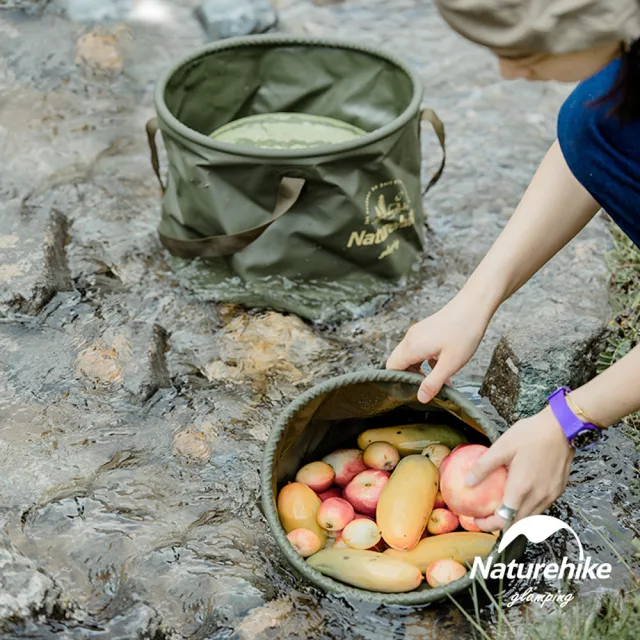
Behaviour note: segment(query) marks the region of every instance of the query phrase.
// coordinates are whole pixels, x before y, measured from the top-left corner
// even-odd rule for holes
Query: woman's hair
[[[621,59],[621,68],[615,83],[609,92],[603,99],[607,101],[616,100],[611,113],[619,118],[622,122],[626,123],[640,118],[640,37],[629,44],[623,46]]]

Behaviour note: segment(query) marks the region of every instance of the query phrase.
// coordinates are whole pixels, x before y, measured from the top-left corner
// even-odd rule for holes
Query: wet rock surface
[[[0,566],[1,602],[28,602],[26,619],[4,614],[0,626],[6,637],[73,638],[291,637],[368,638],[468,637],[471,629],[461,613],[448,604],[423,610],[371,609],[326,596],[294,576],[282,560],[259,510],[259,464],[269,429],[284,406],[313,383],[349,371],[382,364],[409,325],[441,307],[457,291],[505,223],[554,135],[556,113],[568,87],[500,81],[491,55],[461,40],[441,21],[431,3],[414,0],[355,0],[326,4],[303,0],[280,0],[281,30],[318,36],[338,36],[382,46],[405,57],[426,83],[425,101],[448,123],[449,159],[444,179],[427,198],[430,232],[418,284],[396,296],[377,314],[355,309],[355,318],[336,326],[312,326],[288,315],[205,302],[188,292],[158,242],[159,194],[148,160],[143,124],[153,115],[152,94],[155,80],[170,66],[208,40],[194,12],[201,0],[138,1],[114,17],[75,20],[56,3],[10,2],[0,14],[0,335],[0,528],[11,546],[10,563]],[[477,355],[456,379],[457,385],[478,388],[499,338],[508,330],[573,314],[603,320],[607,315],[604,255],[609,243],[603,220],[597,219],[498,312]],[[590,553],[617,566],[611,586],[624,584],[629,576],[605,540],[637,535],[637,454],[621,433],[612,430],[599,448],[578,457],[568,493],[553,509],[577,530]],[[17,562],[38,579],[26,590],[4,572]],[[424,134],[425,178],[439,163],[436,141]],[[26,265],[24,273],[7,280],[7,265]],[[98,11],[125,3],[95,2]],[[513,608],[510,613],[516,624],[523,611]],[[633,554],[617,539],[625,559]]]
[[[580,317],[570,317],[524,327],[503,336],[497,345],[479,393],[487,397],[503,417],[512,422],[538,412],[545,406],[547,397],[560,386],[567,386],[573,389],[583,385],[596,375],[598,359],[605,345],[606,337],[606,324],[594,318]]]
[[[212,40],[216,40],[265,32],[276,24],[278,18],[274,6],[270,0],[206,0],[196,9],[195,14],[201,23],[208,37]]]

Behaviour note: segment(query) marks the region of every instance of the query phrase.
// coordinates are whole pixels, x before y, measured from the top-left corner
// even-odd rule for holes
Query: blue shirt
[[[608,113],[615,102],[607,101],[603,104],[592,103],[606,95],[614,84],[620,68],[620,60],[615,60],[606,67],[588,79],[580,83],[562,106],[558,119],[558,139],[566,162],[575,177],[636,245],[640,247],[640,119],[623,125],[617,117]]]

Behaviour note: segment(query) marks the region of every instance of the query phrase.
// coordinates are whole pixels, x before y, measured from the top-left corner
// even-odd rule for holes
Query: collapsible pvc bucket
[[[233,39],[211,45],[175,65],[159,82],[155,96],[157,117],[147,124],[152,161],[163,192],[160,240],[176,257],[208,259],[211,269],[217,260],[246,283],[276,278],[324,287],[328,306],[343,285],[366,299],[411,273],[424,249],[424,216],[422,207],[420,121],[429,120],[444,146],[444,127],[431,109],[421,109],[422,88],[416,73],[396,56],[374,48],[343,41],[275,35]],[[284,127],[288,119],[313,130],[322,121],[335,123],[336,136],[308,147],[294,139],[288,147],[258,137],[260,123],[276,116]],[[312,317],[304,305],[263,291],[262,304]],[[160,129],[169,161],[167,181],[161,177],[155,136]],[[246,119],[253,119],[253,134],[229,136]],[[426,188],[435,183],[442,171],[444,160]]]
[[[444,587],[430,588],[425,582],[416,590],[404,593],[381,593],[355,588],[324,575],[312,568],[297,553],[288,541],[277,512],[276,501],[279,490],[295,477],[297,470],[306,463],[318,459],[338,448],[356,446],[357,435],[369,428],[431,421],[459,427],[470,441],[488,445],[499,437],[498,425],[483,410],[458,391],[445,386],[437,397],[426,406],[417,401],[417,392],[423,377],[414,373],[383,370],[369,370],[334,378],[313,387],[288,406],[271,431],[263,456],[261,485],[263,510],[280,551],[296,572],[323,590],[347,597],[378,604],[401,605],[418,605],[430,603],[467,591],[472,583],[470,574]],[[524,539],[520,538],[505,550],[505,561],[519,557],[524,549]],[[497,558],[497,541],[491,555]]]

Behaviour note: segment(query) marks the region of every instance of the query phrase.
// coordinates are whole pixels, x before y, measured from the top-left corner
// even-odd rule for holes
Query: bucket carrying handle
[[[161,177],[158,151],[156,143],[156,136],[158,129],[158,121],[157,117],[152,117],[146,124],[146,130],[150,152],[151,160],[151,164],[160,186],[162,194],[164,195],[166,189]]]
[[[299,198],[305,183],[305,179],[288,177],[282,177],[279,186],[276,201],[271,219],[267,222],[238,233],[206,237],[194,239],[179,239],[159,232],[161,242],[173,255],[184,258],[215,258],[234,254],[245,248],[259,237],[270,226],[279,218],[290,211]],[[166,188],[161,178],[159,159],[156,141],[158,126],[158,119],[154,117],[147,122],[146,129],[150,151],[152,167],[160,185],[161,190],[164,195]]]
[[[431,124],[440,144],[442,151],[442,159],[438,169],[422,192],[424,196],[439,180],[444,170],[446,162],[446,137],[444,124],[432,108],[426,108],[421,111],[420,122],[427,121]]]

